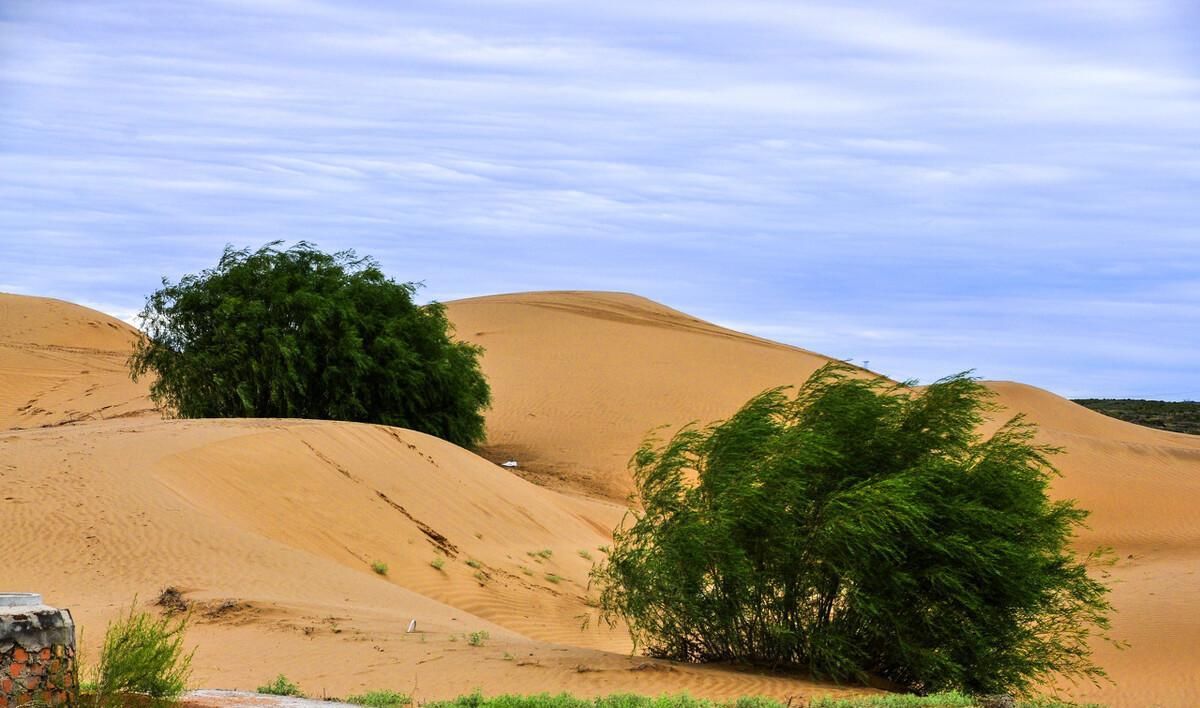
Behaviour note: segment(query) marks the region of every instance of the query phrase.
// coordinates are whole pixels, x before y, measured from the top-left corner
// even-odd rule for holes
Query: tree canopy
[[[292,417],[370,422],[416,429],[467,447],[478,443],[485,437],[483,411],[490,402],[490,389],[479,367],[480,348],[454,339],[442,304],[416,305],[412,299],[418,285],[389,280],[374,260],[347,250],[329,255],[304,242],[283,250],[276,241],[257,250],[226,248],[217,266],[172,283],[164,277],[161,288],[149,296],[140,315],[144,331],[128,363],[134,379],[152,372],[151,396],[160,407],[182,417]]]
[[[1017,417],[986,438],[977,433],[991,392],[967,375],[952,376],[920,390],[833,364],[816,372],[793,396],[778,388],[757,395],[730,419],[702,428],[687,426],[664,444],[650,438],[631,460],[641,506],[615,532],[610,557],[593,572],[600,586],[603,617],[626,620],[637,643],[654,656],[687,661],[730,661],[799,668],[833,679],[881,678],[920,693],[954,689],[980,694],[1026,691],[1056,673],[1098,681],[1105,673],[1090,660],[1089,635],[1108,628],[1108,589],[1087,571],[1104,553],[1076,557],[1069,544],[1087,514],[1070,501],[1051,501],[1046,490],[1055,471],[1048,458],[1057,450],[1035,443],[1033,427]]]

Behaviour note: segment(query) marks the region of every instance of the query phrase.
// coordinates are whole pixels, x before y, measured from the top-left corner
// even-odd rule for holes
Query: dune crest
[[[493,409],[488,412],[485,457],[517,459],[528,478],[553,488],[623,500],[633,490],[626,464],[646,435],[660,426],[678,426],[691,421],[707,422],[731,415],[751,395],[771,386],[798,384],[831,359],[818,354],[719,327],[638,296],[620,293],[562,291],[490,296],[445,303],[458,337],[485,347],[482,364],[493,390]]]
[[[0,429],[52,426],[79,421],[155,414],[146,382],[134,383],[129,378],[125,364],[137,334],[132,327],[103,313],[59,300],[0,293]]]

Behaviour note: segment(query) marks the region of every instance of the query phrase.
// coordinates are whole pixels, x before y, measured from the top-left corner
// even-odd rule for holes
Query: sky
[[[439,299],[556,288],[630,291],[724,325],[860,363],[893,378],[929,381],[970,368],[984,378],[1023,381],[1066,395],[1200,400],[1200,8],[1194,0],[1056,0],[856,2],[655,0],[458,2],[315,0],[3,0],[0,4],[0,291],[62,297],[130,320],[159,283],[214,265],[226,244],[256,247],[278,238],[374,256],[393,279],[423,282],[422,298]]]

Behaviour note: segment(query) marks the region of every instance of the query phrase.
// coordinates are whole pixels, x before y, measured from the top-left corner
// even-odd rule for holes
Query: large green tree
[[[169,282],[148,297],[141,315],[143,333],[129,362],[133,379],[152,372],[151,396],[159,406],[182,417],[293,417],[371,422],[417,429],[467,447],[483,441],[484,415],[491,393],[477,361],[482,349],[453,339],[442,304],[415,305],[415,285],[387,279],[374,260],[345,251],[327,255],[304,241],[284,250],[276,241],[257,250],[227,248],[216,267]]]
[[[1107,587],[1088,573],[1090,561],[1103,555],[1076,557],[1069,544],[1087,514],[1070,501],[1049,499],[1046,488],[1055,471],[1047,457],[1056,450],[1035,443],[1033,428],[1017,417],[986,438],[977,433],[991,393],[966,375],[953,376],[920,390],[833,364],[818,370],[793,398],[780,388],[756,396],[731,418],[702,429],[689,426],[663,444],[650,439],[631,460],[641,504],[616,532],[610,556],[595,572],[605,618],[626,620],[636,641],[652,655],[686,661],[732,661],[801,668],[834,679],[882,678],[918,692],[958,689],[974,693],[1023,692],[1055,674],[1099,680],[1105,673],[1090,660],[1089,636],[1108,627]]]

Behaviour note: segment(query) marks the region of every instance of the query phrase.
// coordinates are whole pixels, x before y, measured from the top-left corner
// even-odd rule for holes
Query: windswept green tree
[[[637,643],[653,656],[696,662],[729,661],[802,668],[833,679],[882,678],[920,693],[956,689],[978,694],[1027,691],[1055,674],[1098,681],[1106,674],[1090,660],[1089,635],[1108,628],[1108,589],[1087,570],[1103,553],[1077,558],[1069,543],[1087,515],[1070,501],[1051,501],[1046,490],[1055,471],[1047,457],[1057,450],[1035,443],[1033,428],[1018,416],[986,438],[977,432],[990,403],[988,389],[964,374],[951,377],[919,390],[832,364],[816,372],[792,398],[779,388],[757,395],[728,420],[703,429],[688,426],[663,445],[649,439],[631,460],[641,504],[615,533],[610,556],[593,574],[601,588],[602,617],[626,620]]]
[[[177,284],[164,279],[162,288],[150,295],[141,314],[143,333],[129,361],[132,378],[152,373],[151,396],[159,406],[184,418],[239,417],[278,417],[328,419],[380,423],[423,431],[463,446],[473,446],[484,439],[483,411],[490,402],[490,389],[479,367],[480,348],[454,339],[442,304],[417,305],[412,301],[417,285],[387,279],[373,259],[347,251],[327,255],[304,241],[284,250],[275,242],[256,250],[227,248],[216,267],[183,277]]]

